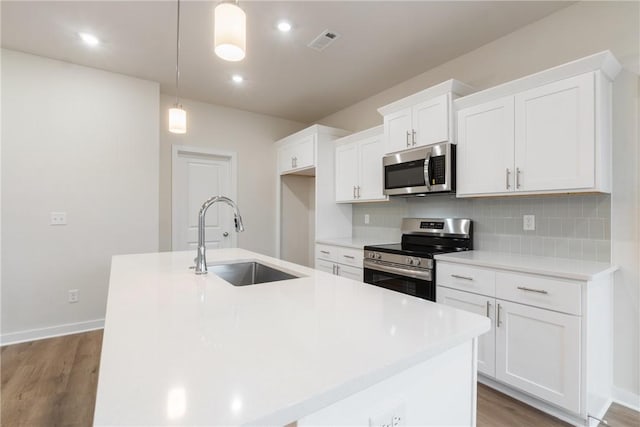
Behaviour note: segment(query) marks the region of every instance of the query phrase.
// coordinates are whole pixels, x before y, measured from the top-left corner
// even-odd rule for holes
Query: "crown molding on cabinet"
[[[382,107],[378,108],[378,112],[384,116],[414,105],[426,100],[448,93],[452,93],[458,96],[465,96],[475,92],[474,88],[460,81],[453,79],[451,79],[446,81],[386,105]]]
[[[601,71],[612,82],[621,70],[622,66],[611,52],[611,51],[607,50],[530,75],[459,98],[453,101],[457,110],[492,101],[500,98],[518,93],[560,80],[593,71]]]

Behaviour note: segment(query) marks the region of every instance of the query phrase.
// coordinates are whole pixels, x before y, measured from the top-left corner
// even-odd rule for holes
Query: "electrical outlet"
[[[51,212],[50,215],[50,225],[66,225],[66,212]]]
[[[369,427],[403,427],[406,425],[405,420],[405,407],[404,403],[402,403],[392,409],[383,412],[376,416],[369,418]]]
[[[68,303],[77,303],[79,300],[79,293],[78,289],[70,289],[72,290],[68,290]]]
[[[523,215],[523,230],[527,231],[531,231],[535,230],[535,215]]]
[[[365,214],[364,217],[364,222],[365,224],[369,224],[370,222],[370,216],[369,214]]]

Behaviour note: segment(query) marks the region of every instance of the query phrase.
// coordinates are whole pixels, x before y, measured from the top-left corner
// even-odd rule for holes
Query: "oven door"
[[[428,270],[403,266],[365,259],[364,262],[364,282],[370,284],[425,299],[435,302],[436,298],[435,291],[435,283],[432,276],[432,270]]]

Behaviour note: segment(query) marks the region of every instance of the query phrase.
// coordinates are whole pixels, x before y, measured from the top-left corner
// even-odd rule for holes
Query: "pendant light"
[[[217,56],[225,60],[234,62],[244,59],[246,52],[246,17],[245,13],[238,5],[236,0],[235,3],[231,2],[223,2],[217,5],[214,11],[214,50]]]
[[[187,129],[186,118],[186,111],[184,110],[179,102],[179,61],[180,39],[180,0],[177,0],[177,30],[176,53],[176,101],[173,107],[169,109],[169,131],[173,133],[180,134],[185,134]]]

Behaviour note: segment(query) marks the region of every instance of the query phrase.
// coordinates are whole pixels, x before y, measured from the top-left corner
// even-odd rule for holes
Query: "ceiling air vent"
[[[321,51],[337,40],[340,36],[340,34],[329,30],[325,30],[312,41],[307,46],[318,51]]]

